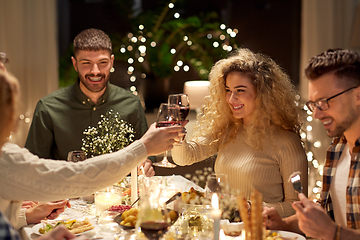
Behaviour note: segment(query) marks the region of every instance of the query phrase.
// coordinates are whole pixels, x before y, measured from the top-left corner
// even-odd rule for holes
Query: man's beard
[[[96,76],[92,74],[86,74],[85,77],[82,77],[79,73],[79,78],[83,85],[91,92],[101,92],[106,86],[109,80],[110,75],[101,74],[97,74]],[[88,83],[87,77],[100,77],[106,80],[104,81],[99,81],[99,84],[93,83]]]
[[[355,110],[351,109],[349,112],[348,116],[345,120],[341,122],[336,126],[335,130],[331,131],[327,130],[327,133],[329,137],[341,137],[347,129],[349,129],[352,124],[356,122],[357,118],[358,118],[355,112]]]

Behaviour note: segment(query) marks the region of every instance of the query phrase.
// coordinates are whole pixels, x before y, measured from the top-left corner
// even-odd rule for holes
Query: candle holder
[[[120,187],[115,186],[111,186],[99,191],[95,193],[95,212],[96,216],[100,216],[100,214],[101,214],[110,207],[116,205],[121,205],[122,203],[122,199],[121,194],[122,192]]]

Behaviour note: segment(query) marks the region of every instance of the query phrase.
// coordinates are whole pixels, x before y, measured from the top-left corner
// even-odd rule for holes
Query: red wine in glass
[[[188,107],[180,107],[180,121],[182,121],[186,120],[187,117],[190,111],[190,108]]]
[[[157,240],[161,237],[168,231],[169,223],[165,222],[148,221],[140,224],[141,230],[149,240]]]
[[[177,125],[179,125],[179,122],[177,121],[160,121],[156,123],[156,127],[158,128],[163,127],[167,127]]]
[[[163,127],[167,127],[175,125],[180,125],[181,123],[179,120],[180,110],[179,106],[174,104],[161,103],[158,113],[156,124],[156,128]],[[176,165],[172,163],[169,162],[167,158],[167,151],[165,151],[163,159],[159,162],[157,162],[153,163],[154,166],[170,168],[172,168],[176,167]]]

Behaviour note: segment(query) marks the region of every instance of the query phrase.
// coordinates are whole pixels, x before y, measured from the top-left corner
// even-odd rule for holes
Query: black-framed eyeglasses
[[[312,113],[315,109],[316,106],[320,111],[328,110],[327,109],[329,108],[329,104],[328,101],[342,94],[358,87],[360,86],[354,86],[335,95],[326,99],[322,99],[315,101],[317,102],[309,101],[305,104]]]

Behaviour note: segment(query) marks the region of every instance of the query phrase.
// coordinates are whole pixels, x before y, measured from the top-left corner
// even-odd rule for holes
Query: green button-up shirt
[[[108,111],[112,109],[114,113],[118,112],[121,118],[129,123],[134,127],[135,132],[135,140],[140,138],[146,132],[148,128],[144,110],[138,97],[124,89],[109,83],[103,95],[96,104],[89,99],[80,89],[79,81],[73,85],[58,90],[42,98],[37,104],[25,146],[31,152],[43,158],[65,160],[69,151],[76,150],[81,150],[84,130],[91,126],[96,126],[101,118],[101,115],[105,115]]]

